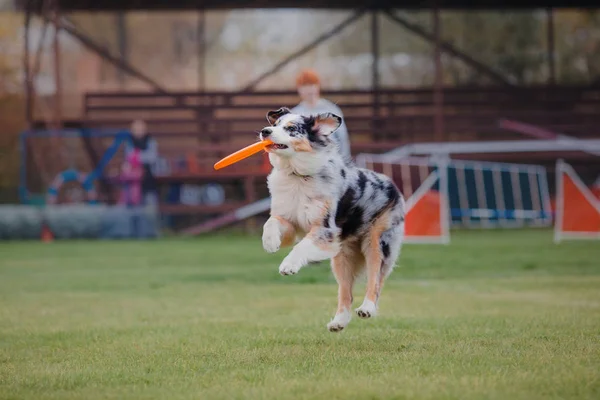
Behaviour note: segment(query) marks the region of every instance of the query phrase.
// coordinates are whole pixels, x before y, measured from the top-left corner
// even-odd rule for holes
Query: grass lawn
[[[279,277],[277,267],[286,252],[272,256],[264,253],[258,237],[226,236],[184,240],[168,239],[152,242],[112,242],[0,243],[0,399],[503,399],[600,399],[600,243],[592,241],[553,245],[550,231],[470,232],[453,233],[451,246],[405,245],[399,264],[383,290],[379,316],[371,320],[354,319],[343,333],[329,333],[325,328],[335,309],[337,287],[326,264],[312,266],[291,277]],[[364,282],[355,289],[355,307],[362,301]]]

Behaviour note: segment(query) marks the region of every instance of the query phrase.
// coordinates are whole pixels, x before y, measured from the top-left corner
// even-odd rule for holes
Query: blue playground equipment
[[[58,135],[60,138],[91,138],[114,137],[114,141],[104,153],[96,168],[86,175],[72,168],[66,170],[59,173],[50,185],[47,191],[47,198],[50,203],[55,201],[59,190],[62,185],[67,182],[78,181],[82,186],[88,197],[88,203],[96,204],[97,198],[94,183],[97,179],[101,177],[105,168],[115,155],[123,143],[130,140],[130,132],[125,130],[117,131],[100,131],[88,129],[71,129],[69,130],[63,130],[59,132],[47,130],[32,130],[21,133],[20,138],[20,152],[21,156],[20,169],[19,195],[21,204],[26,204],[30,203],[30,192],[27,186],[26,173],[27,175],[27,153],[26,140],[30,138],[46,138]]]
[[[53,204],[57,202],[58,194],[61,186],[65,183],[76,181],[80,183],[87,196],[87,202],[90,204],[96,204],[97,200],[97,194],[94,187],[93,180],[89,180],[87,175],[74,169],[68,169],[58,174],[48,188],[47,199],[48,203]]]

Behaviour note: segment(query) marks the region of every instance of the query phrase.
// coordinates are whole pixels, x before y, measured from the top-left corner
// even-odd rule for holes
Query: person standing
[[[319,75],[313,69],[305,69],[298,74],[296,81],[296,85],[301,102],[291,110],[294,113],[306,116],[329,112],[342,117],[342,123],[338,129],[332,135],[338,146],[340,152],[346,162],[350,162],[351,156],[350,142],[348,133],[343,114],[340,108],[332,102],[321,97],[320,89],[321,88]]]
[[[153,173],[152,168],[158,157],[157,145],[156,140],[149,135],[146,124],[143,120],[134,120],[131,125],[131,140],[126,146],[126,158],[132,152],[137,151],[142,165],[142,175],[141,188],[142,200],[145,205],[156,206],[158,201],[157,196],[157,187]]]

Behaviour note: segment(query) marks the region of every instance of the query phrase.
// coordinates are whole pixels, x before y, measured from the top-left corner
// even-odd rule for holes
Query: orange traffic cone
[[[46,224],[43,224],[41,234],[41,241],[45,243],[49,243],[53,241],[54,240],[54,236],[52,232]]]

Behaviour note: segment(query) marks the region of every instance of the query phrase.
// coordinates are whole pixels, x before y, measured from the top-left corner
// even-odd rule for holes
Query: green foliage
[[[324,329],[335,308],[337,288],[326,265],[310,267],[293,277],[279,277],[276,267],[285,254],[267,255],[262,251],[259,237],[221,236],[147,242],[73,242],[0,244],[0,397],[47,399],[163,398],[176,399],[350,399],[597,399],[600,395],[600,348],[597,341],[600,328],[600,248],[595,241],[554,245],[549,231],[457,232],[450,246],[406,246],[397,267],[383,290],[379,317],[366,321],[355,318],[344,333],[332,334]],[[364,288],[362,284],[355,290],[355,305],[361,301]]]

